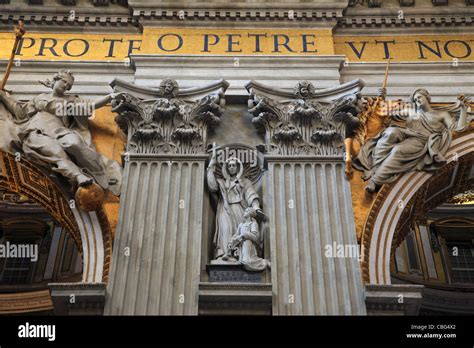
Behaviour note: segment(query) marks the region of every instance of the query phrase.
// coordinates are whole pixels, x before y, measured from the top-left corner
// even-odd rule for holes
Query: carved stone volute
[[[293,93],[268,87],[253,81],[246,86],[250,93],[249,110],[253,117],[252,122],[264,135],[266,152],[270,154],[281,155],[341,156],[344,151],[344,139],[349,130],[358,126],[357,114],[359,113],[358,103],[359,99],[359,92],[363,86],[362,81],[356,80],[334,88],[316,91],[314,85],[307,81],[299,82],[295,87]]]
[[[177,82],[171,79],[166,79],[161,82],[158,90],[140,87],[118,80],[111,83],[116,92],[124,92],[114,101],[112,110],[119,114],[116,118],[117,123],[127,136],[127,152],[141,154],[158,154],[162,153],[175,154],[190,154],[205,153],[208,133],[218,125],[225,105],[224,93],[228,86],[227,82],[222,80],[208,86],[180,91]]]

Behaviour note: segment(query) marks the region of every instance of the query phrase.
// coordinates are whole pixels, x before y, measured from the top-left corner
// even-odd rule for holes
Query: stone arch
[[[375,198],[369,211],[363,228],[361,244],[362,261],[361,265],[364,282],[372,284],[391,284],[390,273],[390,266],[391,256],[406,236],[415,221],[420,218],[426,213],[444,202],[449,198],[468,189],[474,183],[474,132],[472,126],[462,133],[456,133],[452,143],[446,155],[448,162],[444,167],[433,173],[419,171],[406,173],[393,183],[383,186]]]
[[[12,192],[24,195],[47,210],[47,211],[57,222],[61,224],[72,237],[83,260],[83,271],[82,282],[87,283],[94,283],[107,282],[111,258],[112,245],[111,230],[103,208],[93,212],[88,212],[70,206],[68,195],[49,177],[31,163],[21,158],[17,158],[13,155],[0,151],[0,187]]]

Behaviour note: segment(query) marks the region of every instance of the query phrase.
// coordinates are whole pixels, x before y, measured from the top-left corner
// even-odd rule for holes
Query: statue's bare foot
[[[229,257],[228,255],[223,255],[221,259],[221,260],[226,261],[230,258]]]
[[[353,177],[353,172],[352,159],[346,159],[345,166],[345,172],[346,178],[347,180],[351,180]]]
[[[370,179],[366,187],[365,188],[366,192],[370,194],[374,193],[375,191],[376,193],[377,188],[376,184],[371,180]]]
[[[83,174],[79,174],[76,178],[76,180],[79,186],[84,187],[93,184],[93,179]]]
[[[352,168],[351,170],[348,170],[346,167],[345,173],[346,179],[350,181],[351,180],[353,179],[353,172]]]

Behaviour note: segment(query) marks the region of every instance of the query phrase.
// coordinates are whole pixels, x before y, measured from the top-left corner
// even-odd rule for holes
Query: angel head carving
[[[170,98],[168,99],[174,98],[178,95],[179,87],[177,82],[173,79],[167,78],[169,79],[165,79],[160,83],[159,87],[159,91],[161,95],[165,98]]]
[[[315,88],[313,84],[311,82],[307,81],[302,81],[297,83],[294,89],[294,95],[298,98],[302,99],[306,99],[314,97],[315,93]]]

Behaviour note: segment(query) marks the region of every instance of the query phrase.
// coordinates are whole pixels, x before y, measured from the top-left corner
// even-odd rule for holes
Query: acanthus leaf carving
[[[318,92],[310,82],[304,81],[297,84],[291,97],[287,92],[266,87],[254,82],[249,83],[247,87],[251,94],[249,102],[249,111],[253,116],[252,122],[264,135],[266,153],[282,155],[342,156],[344,151],[344,139],[347,133],[353,128],[358,127],[357,115],[359,111],[358,105],[359,97],[358,91],[363,87],[360,81],[350,82],[355,86],[347,91],[347,85],[328,91]]]
[[[217,126],[223,113],[225,104],[224,93],[228,85],[225,81],[203,88],[181,93],[176,81],[171,79],[162,80],[158,91],[141,88],[143,97],[143,91],[151,95],[154,99],[145,99],[137,97],[132,94],[138,88],[132,88],[130,84],[114,81],[114,87],[118,86],[127,91],[116,98],[112,110],[119,114],[116,118],[117,123],[127,136],[127,153],[156,154],[162,153],[173,154],[190,154],[205,153],[208,133]],[[209,90],[213,93],[202,96],[202,93]]]

